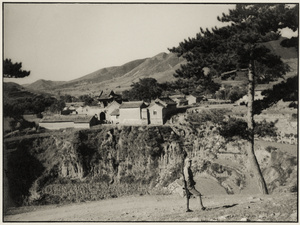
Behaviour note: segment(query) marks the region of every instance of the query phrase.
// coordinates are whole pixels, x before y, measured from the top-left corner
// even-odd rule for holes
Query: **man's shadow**
[[[224,208],[230,208],[235,206],[239,204],[231,204],[233,205],[228,205],[213,207],[208,207],[205,209],[209,211],[210,210],[212,210]]]

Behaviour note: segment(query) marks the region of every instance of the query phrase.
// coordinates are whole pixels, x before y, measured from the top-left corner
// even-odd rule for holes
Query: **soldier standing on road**
[[[186,158],[185,160],[184,173],[184,179],[186,183],[186,186],[188,191],[187,202],[187,212],[191,212],[193,211],[189,209],[189,199],[191,194],[192,194],[198,198],[199,198],[199,202],[200,204],[201,210],[205,210],[206,209],[203,205],[202,201],[201,194],[198,190],[195,189],[195,185],[196,183],[193,178],[193,174],[191,168],[192,161],[190,158]]]

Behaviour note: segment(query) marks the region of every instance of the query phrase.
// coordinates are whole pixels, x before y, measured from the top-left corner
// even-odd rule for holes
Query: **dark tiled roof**
[[[160,106],[164,108],[166,107],[162,104],[158,102],[151,102],[149,106],[147,107],[149,108],[155,105],[156,105]]]
[[[120,106],[119,108],[121,109],[122,108],[142,108],[140,107],[144,106],[144,102],[142,101],[131,101],[129,102],[123,102]]]
[[[87,116],[69,115],[65,116],[61,115],[56,115],[54,116],[48,116],[43,118],[40,122],[52,123],[59,122],[89,122],[92,118],[92,116]]]
[[[177,99],[181,98],[185,98],[185,95],[179,95],[181,94],[177,95],[173,95],[168,97],[172,99],[174,98],[178,98]]]
[[[164,102],[169,105],[176,105],[177,103],[175,101],[168,97],[162,97],[158,98],[158,99]]]
[[[67,108],[68,107],[72,106],[77,107],[85,105],[84,104],[84,102],[72,102],[70,103],[66,103]]]

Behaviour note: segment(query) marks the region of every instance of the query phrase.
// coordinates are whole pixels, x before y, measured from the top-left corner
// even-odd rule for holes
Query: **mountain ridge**
[[[97,94],[100,90],[119,89],[119,92],[130,88],[130,85],[134,82],[138,82],[139,79],[147,77],[152,77],[156,79],[160,82],[175,80],[173,76],[175,72],[185,60],[181,57],[177,57],[174,53],[169,53],[162,52],[152,57],[134,60],[119,66],[115,66],[103,68],[76,79],[68,81],[63,81],[60,83],[53,82],[42,79],[26,86],[27,89],[42,90],[52,93],[69,94],[76,96],[80,95],[84,92],[91,94]]]
[[[23,86],[32,90],[44,91],[53,94],[69,94],[75,96],[83,95],[82,93],[94,95],[98,94],[101,91],[106,91],[113,90],[120,93],[131,88],[132,83],[137,82],[142,78],[150,77],[155,79],[160,83],[174,81],[177,79],[173,75],[178,68],[187,61],[183,57],[179,57],[174,53],[162,52],[154,56],[146,58],[133,60],[120,66],[113,66],[100,69],[76,79],[68,81],[62,81],[60,82],[41,79],[31,84]],[[279,44],[286,38],[279,38],[278,40],[269,42],[265,44],[271,51],[281,56],[283,60],[288,62],[292,65],[294,72],[297,71],[297,65],[294,61],[298,58],[298,54],[295,48],[290,47],[290,48],[283,47]]]

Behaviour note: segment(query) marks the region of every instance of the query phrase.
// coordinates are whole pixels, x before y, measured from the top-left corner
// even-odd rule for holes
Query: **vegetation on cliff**
[[[16,205],[60,203],[97,200],[135,194],[169,194],[175,191],[182,191],[182,187],[174,185],[181,179],[182,159],[184,151],[194,160],[193,169],[196,175],[206,176],[215,181],[230,194],[246,192],[253,181],[245,155],[246,142],[238,137],[244,130],[239,133],[231,132],[231,139],[222,136],[222,130],[228,130],[237,125],[228,117],[231,113],[227,110],[211,110],[207,109],[200,113],[185,113],[185,124],[180,125],[178,123],[162,126],[102,126],[87,130],[71,130],[46,132],[39,135],[31,135],[6,139],[4,143],[5,161],[5,174],[9,189],[5,189]],[[284,184],[289,191],[295,191],[296,163],[296,158],[287,154],[276,148],[265,148],[257,147],[258,160],[267,179],[267,185],[271,191],[275,191]],[[276,133],[271,124],[264,122],[263,128],[267,126]],[[262,128],[262,135],[267,135]]]

